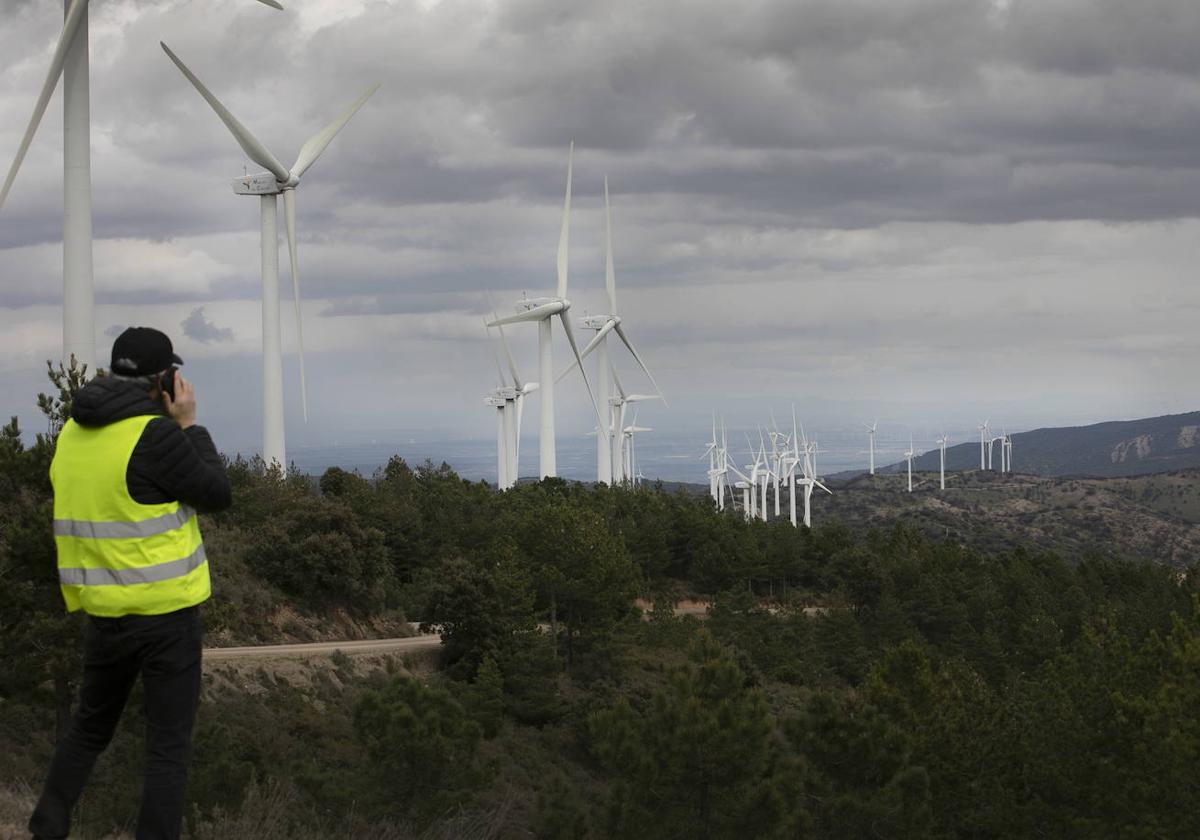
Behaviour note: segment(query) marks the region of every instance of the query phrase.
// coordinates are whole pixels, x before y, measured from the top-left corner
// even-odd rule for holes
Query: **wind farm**
[[[940,0],[627,3],[64,0],[8,3],[0,37],[0,410],[0,796],[0,836],[503,840],[507,838],[1200,837],[1194,758],[1200,751],[1200,407],[1196,403],[1200,61],[1194,57],[1200,19],[1185,0],[1130,4]]]

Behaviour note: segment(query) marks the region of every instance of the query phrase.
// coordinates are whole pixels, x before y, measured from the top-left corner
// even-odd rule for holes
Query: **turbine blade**
[[[662,398],[665,406],[667,402],[654,378],[629,339],[622,325],[619,322],[613,325],[615,331],[645,373],[658,394]]]
[[[828,494],[833,495],[831,490],[829,490],[826,486],[816,479],[812,479],[812,483],[817,487],[823,490]]]
[[[615,326],[616,322],[610,319],[601,330],[593,338],[580,353],[580,357],[584,358],[588,357]],[[580,362],[572,362],[568,368],[555,379],[556,383],[562,381]]]
[[[506,355],[510,371],[514,381],[515,387],[519,390],[524,389],[524,384],[519,374],[502,326],[497,324],[501,344]],[[488,293],[488,300],[493,312],[493,321],[499,320],[495,310],[495,306],[490,290]]]
[[[615,274],[612,245],[611,226],[611,216],[609,198],[608,179],[606,174],[604,180],[605,202],[605,227],[606,263],[606,287],[609,303],[609,313],[613,315],[617,314],[615,283]]]
[[[258,2],[271,7],[278,10],[284,10],[283,6],[275,0],[258,0]]]
[[[560,236],[557,255],[557,297],[566,298],[568,282],[569,244],[569,224],[571,197],[573,152],[573,140],[569,150],[566,191]]]
[[[501,387],[505,387],[507,383],[504,375],[498,348],[493,345],[493,356],[496,366],[498,377],[498,383]],[[490,329],[488,329],[489,337],[490,335]],[[485,330],[487,325],[485,321]]]
[[[380,84],[375,84],[368,89],[344,111],[324,128],[308,140],[301,148],[295,163],[292,168],[292,175],[296,178],[300,178],[322,153],[334,138],[375,91],[379,88]]]
[[[600,425],[603,427],[604,421],[582,364],[582,360],[576,340],[566,311],[559,311],[559,317],[578,364],[580,372]]]
[[[627,399],[626,393],[619,379],[615,366],[610,363],[610,370],[614,385],[618,393],[623,401]]]
[[[296,322],[302,405],[304,420],[307,424],[308,414],[301,308],[298,259],[295,226],[295,189],[288,189],[283,192],[286,227]]]
[[[62,73],[68,49],[75,36],[88,5],[88,0],[75,0],[68,9],[64,19],[64,24],[47,75],[33,111],[31,118],[0,192],[0,207],[2,207],[13,184],[18,171],[26,155],[60,77]]]
[[[223,105],[164,43],[159,43],[169,57],[209,104],[229,129],[247,156],[252,160],[272,173],[281,184],[290,180],[290,173],[252,133]]]

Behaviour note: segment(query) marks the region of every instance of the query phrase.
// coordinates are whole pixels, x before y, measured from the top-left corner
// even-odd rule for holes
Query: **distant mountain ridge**
[[[1047,428],[1012,434],[1014,472],[1046,476],[1122,477],[1170,472],[1200,467],[1200,411],[1137,420],[1105,422],[1086,426]],[[980,445],[977,439],[946,448],[946,470],[956,472],[980,468]],[[914,470],[935,471],[939,470],[939,453],[934,449],[914,458]],[[906,463],[902,461],[876,471],[888,473],[905,471]],[[993,445],[993,464],[998,470],[1000,455],[999,442]]]

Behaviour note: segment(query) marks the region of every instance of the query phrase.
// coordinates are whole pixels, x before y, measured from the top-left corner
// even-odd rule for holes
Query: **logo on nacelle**
[[[274,175],[268,172],[234,178],[231,183],[235,193],[241,195],[267,195],[276,194],[281,191]]]

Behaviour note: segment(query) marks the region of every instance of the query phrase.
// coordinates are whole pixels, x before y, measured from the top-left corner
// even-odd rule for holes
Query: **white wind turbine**
[[[617,313],[614,260],[613,255],[608,180],[605,175],[604,182],[605,216],[605,248],[606,260],[605,279],[608,307],[608,313],[581,318],[580,324],[583,328],[596,330],[597,334],[586,346],[580,354],[580,358],[586,358],[594,349],[597,353],[597,398],[599,405],[607,405],[610,398],[608,335],[614,331],[646,375],[660,398],[666,402],[650,371],[632,344],[622,324],[622,319]],[[597,434],[597,481],[612,484],[614,475],[612,465],[611,440],[606,434]],[[558,381],[566,376],[579,362],[575,362],[559,376]]]
[[[759,430],[760,438],[760,445],[756,460],[756,465],[761,482],[761,502],[757,503],[759,515],[764,522],[768,520],[768,490],[773,475],[766,449],[761,426]]]
[[[912,493],[912,461],[914,454],[914,448],[911,436],[910,434],[910,446],[905,453],[905,456],[907,460],[908,480],[908,492]]]
[[[988,420],[984,420],[979,426],[980,435],[981,457],[981,471],[986,469],[986,454],[985,449],[987,445],[986,441],[988,432]]]
[[[625,437],[623,432],[627,407],[629,404],[644,401],[662,399],[660,394],[627,394],[614,367],[610,364],[609,372],[617,394],[609,398],[609,403],[611,416],[608,421],[614,437],[614,445],[612,451],[613,468],[612,473],[615,484],[630,480],[634,477],[625,468]]]
[[[260,196],[263,356],[263,459],[268,464],[277,463],[283,468],[287,467],[284,432],[282,354],[279,306],[277,195],[283,194],[296,323],[303,415],[307,423],[307,402],[299,287],[299,274],[295,225],[295,191],[302,177],[347,123],[380,85],[371,86],[336,118],[303,144],[293,165],[289,170],[222,104],[165,44],[160,42],[162,49],[221,119],[247,156],[269,171],[233,179],[233,190],[240,195]]]
[[[44,82],[31,117],[0,192],[0,209],[4,204],[59,81],[63,78],[63,153],[64,169],[63,192],[63,359],[74,358],[94,369],[95,349],[90,136],[90,66],[88,29],[89,0],[64,0],[64,23]],[[258,1],[279,10],[284,8],[273,0]]]
[[[523,404],[525,397],[539,389],[539,383],[522,380],[509,346],[502,326],[498,326],[499,338],[507,363],[512,382],[510,387],[501,369],[500,376],[506,401],[506,434],[509,460],[508,481],[504,489],[515,485],[519,477],[519,457],[523,411]]]
[[[864,424],[869,432],[869,475],[873,476],[875,473],[875,438],[878,420],[876,419],[873,423],[868,425]]]
[[[570,211],[572,179],[573,141],[569,151],[566,188],[556,263],[557,277],[556,294],[551,297],[529,299],[524,297],[517,305],[517,314],[491,321],[489,327],[525,322],[536,322],[538,326],[540,380],[542,384],[539,443],[540,453],[539,473],[541,478],[557,476],[554,401],[554,380],[552,346],[552,319],[558,316],[579,366],[584,383],[599,419],[601,428],[605,425],[583,368],[579,351],[567,313],[572,305],[566,297],[568,285]]]
[[[779,491],[779,475],[778,464],[773,464],[772,459],[767,456],[767,442],[763,439],[761,426],[758,430],[758,449],[762,456],[762,465],[765,471],[762,477],[762,521],[767,522],[767,489],[774,483],[776,503],[778,505]]]
[[[739,480],[734,483],[734,488],[742,492],[743,517],[747,522],[754,517],[754,484],[751,478],[736,468],[729,458],[726,433],[723,423],[722,432],[722,465],[725,472],[732,472]],[[747,468],[751,469],[748,464]]]
[[[510,486],[510,452],[507,436],[507,428],[511,422],[507,411],[508,401],[505,388],[501,387],[493,390],[484,397],[484,404],[496,409],[497,425],[497,488],[502,491]]]
[[[754,459],[753,463],[745,465],[749,473],[748,479],[750,487],[750,518],[758,518],[758,505],[759,481],[762,476],[761,467],[760,454],[755,451],[748,434],[747,435],[747,442],[750,452]]]
[[[808,441],[801,427],[797,434],[795,412],[793,406],[793,453],[789,461],[789,483],[791,487],[790,512],[793,526],[797,525],[795,497],[795,488],[797,484],[802,485],[804,493],[804,515],[803,520],[806,527],[811,527],[811,499],[814,489],[819,488],[832,495],[831,491],[816,478],[814,460],[815,442]],[[803,478],[797,481],[794,473],[798,465],[803,467]],[[802,438],[804,448],[802,456],[798,442]]]
[[[942,437],[937,440],[940,450],[940,489],[945,491],[945,454],[948,437],[943,433]]]
[[[727,434],[724,420],[722,417],[721,426],[721,444],[719,452],[720,473],[717,478],[718,500],[718,510],[724,510],[725,504],[725,492],[728,487],[728,474],[731,468],[728,451]]]
[[[635,487],[643,477],[637,464],[636,455],[636,433],[653,431],[652,427],[642,427],[637,425],[637,411],[631,425],[623,428],[622,433],[626,441],[625,447],[626,473]]]
[[[780,480],[786,480],[784,473],[784,462],[787,452],[787,448],[790,444],[787,435],[779,431],[772,410],[771,415],[772,429],[768,432],[772,444],[771,469],[773,480],[775,516],[780,516]]]

